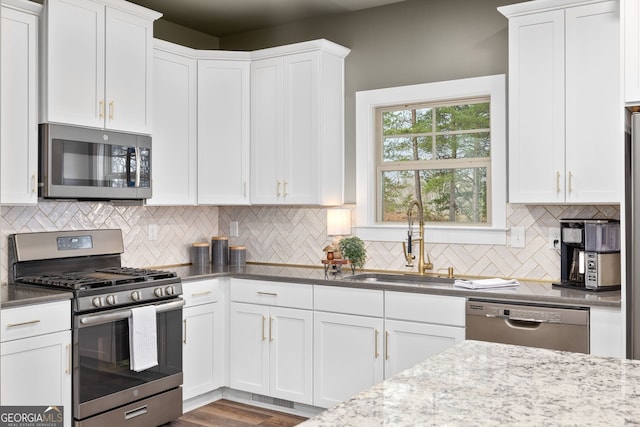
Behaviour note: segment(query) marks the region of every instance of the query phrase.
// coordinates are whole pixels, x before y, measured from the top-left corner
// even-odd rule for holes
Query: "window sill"
[[[485,227],[437,226],[425,226],[426,243],[469,244],[506,245],[508,228]],[[354,234],[366,241],[401,242],[406,239],[408,228],[406,225],[376,225],[374,226],[362,226],[354,227]],[[417,234],[418,228],[414,224],[414,230]]]

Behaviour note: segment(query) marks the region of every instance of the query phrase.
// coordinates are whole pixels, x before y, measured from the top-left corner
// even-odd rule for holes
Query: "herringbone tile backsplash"
[[[123,230],[125,249],[122,265],[140,267],[175,265],[189,262],[189,248],[193,242],[210,240],[211,236],[228,236],[231,221],[239,222],[239,237],[230,239],[230,245],[240,244],[247,246],[247,261],[319,266],[324,254],[322,250],[330,241],[326,234],[326,209],[313,207],[206,207],[164,207],[118,206],[97,202],[40,202],[37,206],[21,207],[3,206],[0,211],[1,246],[0,281],[7,282],[7,238],[9,234],[19,232],[66,230],[101,228],[119,228]],[[539,206],[507,205],[508,227],[520,226],[526,229],[526,247],[519,249],[507,246],[444,244],[428,245],[428,251],[436,269],[454,268],[457,275],[514,277],[544,280],[558,279],[560,270],[558,252],[548,248],[547,228],[558,226],[558,219],[565,217],[600,218],[620,218],[619,206]],[[406,271],[401,242],[366,242],[368,258],[364,268]],[[149,241],[148,230],[150,224],[158,225],[158,240]]]

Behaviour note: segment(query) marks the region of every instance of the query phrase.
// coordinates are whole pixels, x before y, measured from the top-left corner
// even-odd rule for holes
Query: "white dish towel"
[[[130,356],[130,369],[137,372],[145,370],[158,365],[157,348],[157,337],[156,314],[155,306],[144,306],[144,307],[131,308],[132,314],[129,318],[129,334]]]
[[[509,287],[514,287],[519,285],[519,282],[515,279],[508,279],[493,278],[489,279],[471,280],[466,280],[458,279],[454,281],[454,286],[470,289],[487,289]]]

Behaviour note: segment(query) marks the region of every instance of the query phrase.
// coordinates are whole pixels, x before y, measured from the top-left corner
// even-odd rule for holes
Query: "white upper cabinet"
[[[513,203],[618,203],[621,197],[622,178],[618,176],[623,164],[620,97],[619,12],[616,1],[593,2],[541,0],[498,8],[509,20],[509,201]]]
[[[640,0],[622,0],[622,12],[621,16],[624,16],[624,86],[625,102],[629,105],[640,105]]]
[[[193,50],[159,40],[154,40],[153,117],[152,185],[153,197],[146,201],[147,205],[196,205],[197,190],[197,60],[193,58]]]
[[[0,64],[1,101],[0,110],[0,204],[37,204],[37,158],[38,136],[37,105],[37,73],[38,17],[42,6],[31,1],[17,0],[3,0],[1,9]]]
[[[43,24],[44,39],[42,66],[42,78],[41,120],[46,121],[147,134],[151,134],[151,111],[153,23],[161,14],[122,0],[46,0]]]
[[[250,154],[250,58],[246,52],[212,52],[206,58],[198,59],[198,204],[233,205],[249,205]]]
[[[252,52],[251,77],[251,203],[256,204],[292,204],[337,205],[343,203],[344,147],[343,123],[344,109],[344,59],[350,50],[325,40],[320,40]]]

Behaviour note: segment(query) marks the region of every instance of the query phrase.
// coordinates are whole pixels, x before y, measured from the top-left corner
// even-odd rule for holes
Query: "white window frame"
[[[376,222],[376,161],[375,112],[376,108],[403,104],[408,104],[484,96],[490,96],[491,168],[491,224],[474,226],[456,225],[437,225],[429,224],[425,226],[426,241],[432,243],[449,243],[507,245],[506,212],[507,183],[506,156],[507,147],[506,142],[506,79],[504,74],[455,80],[356,92],[356,223],[354,233],[365,241],[402,241],[406,235],[407,224],[385,224]]]

